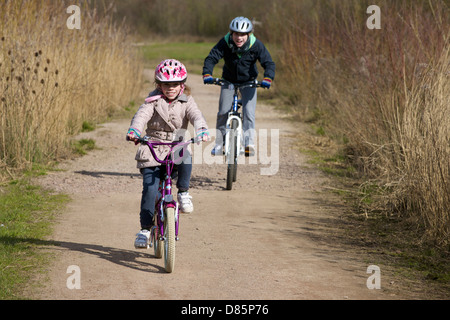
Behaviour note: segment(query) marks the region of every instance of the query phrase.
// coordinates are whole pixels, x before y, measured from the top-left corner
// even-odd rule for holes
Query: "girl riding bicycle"
[[[136,141],[136,137],[149,136],[153,140],[165,142],[178,141],[186,131],[189,121],[195,127],[196,135],[204,141],[208,140],[208,127],[204,118],[194,99],[190,94],[190,90],[185,84],[187,77],[187,71],[185,67],[180,61],[173,59],[163,60],[155,69],[155,81],[156,89],[149,94],[134,116],[127,134],[127,140]],[[165,172],[154,158],[147,145],[140,145],[136,154],[137,166],[143,176],[143,188],[141,200],[140,219],[141,229],[135,241],[135,248],[147,248],[151,228],[153,224],[153,217],[161,174]],[[178,193],[177,197],[181,212],[188,213],[193,211],[192,197],[188,193],[192,168],[192,159],[190,153],[186,152],[181,163],[177,165],[178,172],[177,185]],[[158,158],[163,159],[168,155],[169,147],[160,145],[155,151]]]
[[[223,69],[222,77],[229,82],[234,83],[243,83],[257,78],[258,74],[256,63],[257,59],[264,69],[264,78],[260,86],[269,89],[275,76],[275,64],[264,44],[253,35],[253,26],[250,20],[244,17],[237,17],[231,21],[229,28],[230,32],[217,43],[212,49],[204,61],[203,74],[203,80],[205,84],[211,84],[214,80],[212,76],[214,66],[223,58],[225,63]],[[246,156],[253,156],[255,151],[254,145],[255,113],[257,96],[256,92],[256,88],[248,87],[240,90],[242,96],[243,114],[243,122],[245,153]],[[226,127],[227,115],[230,110],[234,92],[233,88],[223,86],[221,89],[216,127],[221,132],[223,137],[226,132]],[[223,145],[221,140],[216,138],[216,145],[210,154],[215,155],[223,154]]]

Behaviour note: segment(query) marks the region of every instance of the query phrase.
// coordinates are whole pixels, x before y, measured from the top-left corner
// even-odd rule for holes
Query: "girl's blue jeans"
[[[140,217],[140,221],[141,229],[150,229],[153,224],[153,219],[160,181],[162,179],[164,179],[166,171],[165,166],[157,166],[153,167],[148,167],[140,169],[140,171],[143,176],[143,188],[141,200]],[[175,169],[178,174],[176,185],[179,193],[188,191],[190,183],[190,179],[192,170],[192,159],[190,153],[181,164],[175,165]]]

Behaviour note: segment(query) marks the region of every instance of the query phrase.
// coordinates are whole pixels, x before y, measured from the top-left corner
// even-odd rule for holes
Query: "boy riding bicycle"
[[[258,73],[255,61],[259,61],[264,70],[264,78],[260,85],[265,88],[270,88],[272,82],[275,76],[275,64],[264,44],[253,35],[253,26],[250,20],[244,17],[237,17],[231,21],[229,28],[229,33],[222,38],[212,49],[209,54],[205,59],[203,69],[203,80],[205,84],[211,84],[214,80],[212,76],[214,67],[223,57],[225,63],[223,68],[222,77],[229,82],[234,83],[243,83],[257,78]],[[243,111],[243,122],[245,153],[246,156],[253,156],[255,152],[254,139],[255,141],[255,113],[257,97],[256,88],[247,87],[240,90],[242,99]],[[234,92],[233,88],[222,86],[220,96],[216,127],[224,138],[226,131],[226,123],[228,114],[232,101]],[[213,155],[219,155],[223,154],[223,139],[221,140],[216,138],[216,144],[210,153]]]

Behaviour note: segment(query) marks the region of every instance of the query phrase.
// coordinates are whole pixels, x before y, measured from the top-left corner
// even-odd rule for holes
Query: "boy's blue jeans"
[[[165,166],[157,166],[153,167],[141,168],[140,171],[143,176],[143,188],[141,201],[140,220],[141,229],[150,229],[153,224],[153,219],[158,192],[160,181],[160,179],[164,179],[166,171]],[[182,192],[188,191],[190,183],[190,179],[192,170],[192,159],[190,153],[181,164],[175,166],[174,171],[177,169],[178,176],[176,185],[179,193]]]

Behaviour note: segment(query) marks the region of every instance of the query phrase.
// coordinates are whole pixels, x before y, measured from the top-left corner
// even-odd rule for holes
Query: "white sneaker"
[[[183,193],[178,193],[177,198],[177,199],[179,203],[179,208],[182,213],[189,213],[193,212],[193,204],[191,200],[192,198],[189,194],[188,192],[181,192]]]
[[[215,156],[218,155],[222,155],[224,154],[223,149],[223,145],[216,145],[211,151],[211,155]]]
[[[134,245],[136,249],[147,249],[148,247],[149,240],[150,236],[150,231],[146,230],[141,230],[140,232],[135,235],[138,237],[136,237]]]

